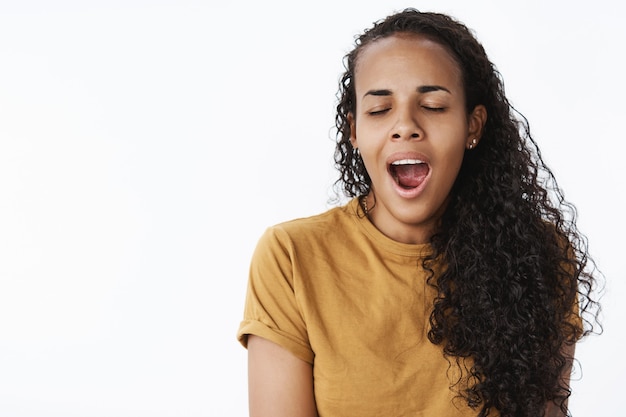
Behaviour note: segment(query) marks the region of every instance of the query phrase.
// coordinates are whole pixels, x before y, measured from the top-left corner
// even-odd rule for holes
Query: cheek
[[[463,158],[465,151],[468,133],[467,126],[465,125],[459,125],[453,129],[449,129],[441,138],[441,154],[451,161],[455,161],[460,162]]]
[[[456,179],[464,158],[465,152],[465,140],[461,141],[455,141],[438,153],[438,164],[442,170],[442,177],[445,177],[446,181],[452,183]]]
[[[370,176],[370,177],[374,177],[378,176],[377,171],[377,166],[376,159],[375,155],[371,154],[366,148],[361,150],[361,156],[366,170]]]
[[[454,182],[456,179],[460,170],[463,160],[463,153],[459,153],[461,154],[456,155],[452,158],[450,158],[448,169],[448,175],[450,179],[451,182]]]
[[[386,167],[383,167],[380,161],[380,152],[379,152],[369,144],[363,145],[362,144],[359,148],[365,169],[367,172],[373,183],[379,184],[383,177],[387,174]]]
[[[357,131],[356,139],[353,144],[357,146],[363,160],[367,168],[373,167],[373,164],[381,152],[381,149],[384,145],[384,141],[378,140],[380,136],[373,132],[373,129],[365,129],[362,127],[357,126]]]

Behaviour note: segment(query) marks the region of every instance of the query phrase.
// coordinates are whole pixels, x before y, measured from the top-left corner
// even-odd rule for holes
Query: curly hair
[[[545,164],[525,118],[512,107],[505,95],[502,77],[488,58],[484,49],[465,25],[446,15],[406,9],[377,22],[356,39],[355,47],[344,58],[345,71],[340,81],[335,122],[337,130],[335,163],[341,175],[334,185],[348,197],[361,197],[370,191],[371,181],[359,153],[351,146],[349,114],[355,114],[356,106],[354,81],[356,64],[363,49],[376,40],[400,33],[418,34],[444,46],[455,59],[461,70],[468,115],[479,103],[485,106],[488,116],[479,147],[466,153],[439,228],[431,238],[432,254],[422,260],[422,267],[430,273],[428,282],[438,290],[430,317],[429,340],[441,346],[448,360],[457,364],[462,376],[456,384],[459,394],[484,417],[496,410],[502,417],[543,416],[548,402],[554,402],[567,415],[566,402],[571,392],[563,375],[572,359],[564,347],[593,332],[598,325],[599,303],[592,297],[598,286],[599,272],[588,252],[586,238],[576,228],[576,208],[565,199],[551,171]],[[435,264],[444,265],[443,271],[435,275]]]

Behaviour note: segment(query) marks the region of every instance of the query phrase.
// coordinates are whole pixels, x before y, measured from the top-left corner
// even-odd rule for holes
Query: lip
[[[392,187],[401,198],[410,199],[416,198],[421,195],[430,179],[431,178],[432,170],[430,163],[430,159],[424,154],[417,152],[397,152],[388,156],[386,160],[386,165],[388,174],[388,178],[391,183]],[[419,160],[428,165],[429,170],[428,173],[424,179],[417,187],[410,189],[406,189],[397,184],[390,171],[390,166],[393,162],[406,159],[412,159]]]

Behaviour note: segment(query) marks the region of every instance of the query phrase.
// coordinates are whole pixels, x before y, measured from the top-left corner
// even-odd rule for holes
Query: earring
[[[477,143],[477,139],[475,138],[473,138],[471,143],[468,145],[468,149],[470,149],[470,150],[474,148],[475,147]]]

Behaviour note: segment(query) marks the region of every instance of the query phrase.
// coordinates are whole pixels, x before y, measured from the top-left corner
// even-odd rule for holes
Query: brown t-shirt
[[[238,332],[238,339],[246,347],[248,334],[257,335],[279,344],[299,358],[313,364],[315,398],[320,417],[355,416],[459,417],[476,416],[478,412],[468,407],[453,388],[458,378],[457,364],[446,361],[441,347],[432,344],[427,337],[429,316],[435,292],[426,282],[427,275],[421,267],[421,259],[429,249],[429,245],[413,245],[396,242],[383,235],[364,216],[354,198],[345,206],[332,209],[320,215],[288,222],[269,228],[259,241],[252,260],[244,317]]]

